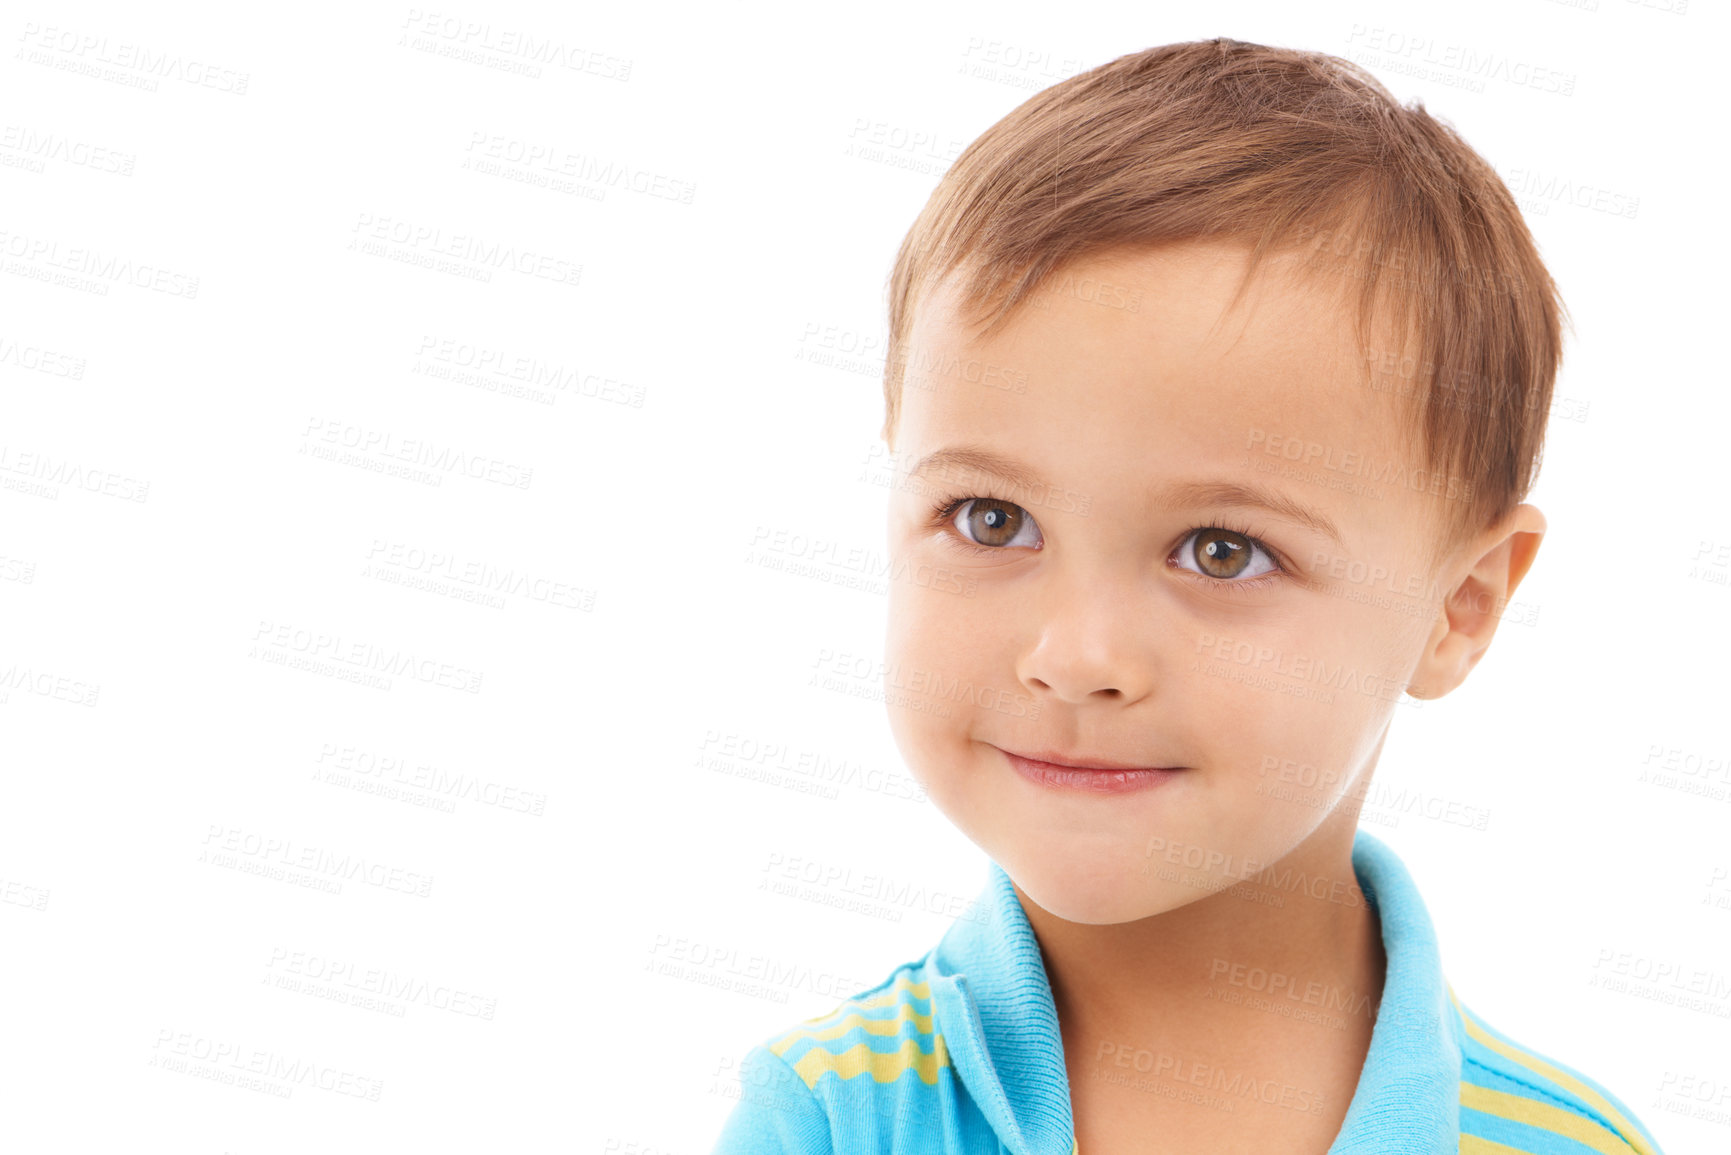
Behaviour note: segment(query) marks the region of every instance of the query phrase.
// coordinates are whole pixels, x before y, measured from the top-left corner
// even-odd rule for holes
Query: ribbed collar
[[[1071,1155],[1074,1142],[1069,1087],[1055,1006],[1037,940],[1003,868],[989,859],[988,880],[971,915],[956,920],[933,951],[933,995],[953,1062],[977,1104],[1012,1155]],[[1351,858],[1359,883],[1379,915],[1387,965],[1383,992],[1365,1065],[1330,1155],[1456,1152],[1459,1139],[1458,1107],[1462,1029],[1443,978],[1434,930],[1414,882],[1399,858],[1380,840],[1359,829]]]

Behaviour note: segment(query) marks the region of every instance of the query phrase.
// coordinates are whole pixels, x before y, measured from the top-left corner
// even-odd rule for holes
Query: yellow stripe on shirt
[[[814,1088],[824,1072],[833,1071],[844,1081],[866,1073],[879,1083],[893,1082],[912,1069],[924,1084],[937,1083],[939,1069],[950,1065],[950,1057],[942,1036],[937,1034],[933,1052],[921,1052],[916,1040],[906,1039],[897,1052],[875,1052],[862,1042],[837,1055],[817,1046],[805,1052],[792,1066],[808,1087]]]
[[[1448,993],[1469,1034],[1475,1041],[1572,1091],[1600,1111],[1612,1122],[1623,1141],[1639,1155],[1656,1155],[1653,1149],[1623,1115],[1598,1092],[1573,1075],[1529,1052],[1493,1037],[1476,1017],[1461,1004],[1450,985]]]
[[[1520,1095],[1481,1086],[1463,1081],[1460,1087],[1460,1101],[1462,1106],[1564,1136],[1605,1155],[1629,1155],[1629,1145],[1600,1123],[1571,1110]]]

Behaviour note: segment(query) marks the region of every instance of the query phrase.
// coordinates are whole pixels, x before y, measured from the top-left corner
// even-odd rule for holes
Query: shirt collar
[[[1055,1006],[1035,935],[1002,867],[989,859],[988,880],[973,911],[953,924],[934,950],[932,991],[951,1058],[980,1108],[1012,1155],[1071,1155],[1074,1143],[1069,1088]],[[1341,1129],[1328,1154],[1455,1152],[1458,1146],[1461,1027],[1442,973],[1434,929],[1412,878],[1389,846],[1361,829],[1356,832],[1351,861],[1360,886],[1379,916],[1388,968],[1369,1051]]]

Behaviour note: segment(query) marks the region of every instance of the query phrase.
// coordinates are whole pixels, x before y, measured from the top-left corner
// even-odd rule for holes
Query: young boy
[[[1355,827],[1387,731],[1402,703],[1445,695],[1478,663],[1546,528],[1529,492],[1561,350],[1561,303],[1508,190],[1453,131],[1340,59],[1217,38],[1131,54],[1038,93],[958,157],[901,247],[891,281],[884,437],[906,469],[889,507],[893,563],[963,573],[967,583],[894,583],[889,604],[890,721],[900,750],[933,801],[991,860],[981,903],[931,950],[835,1008],[751,1048],[717,1152],[1136,1154],[1152,1152],[1659,1153],[1625,1104],[1588,1077],[1506,1037],[1466,1007],[1441,973],[1437,940],[1414,882],[1388,846]]]

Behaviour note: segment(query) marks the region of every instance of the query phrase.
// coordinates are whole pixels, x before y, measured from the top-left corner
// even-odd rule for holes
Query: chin
[[[1004,869],[1029,900],[1051,915],[1069,922],[1090,925],[1112,925],[1146,918],[1180,906],[1197,895],[1172,894],[1172,886],[1140,873],[1140,863],[1131,869],[1069,868],[1053,863],[1007,863]]]

